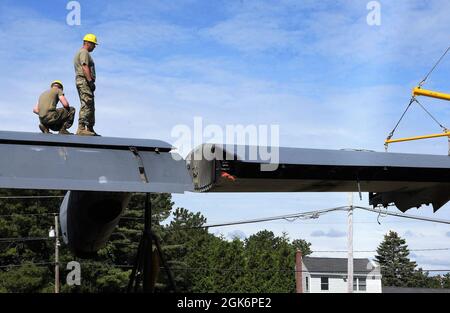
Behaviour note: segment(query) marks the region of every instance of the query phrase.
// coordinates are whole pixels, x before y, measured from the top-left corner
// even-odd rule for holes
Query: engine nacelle
[[[68,191],[64,198],[60,208],[60,220],[62,233],[64,241],[69,247],[72,253],[79,257],[89,257],[94,255],[100,248],[104,246],[117,225],[124,210],[128,204],[131,195],[130,193],[108,192],[74,191]]]

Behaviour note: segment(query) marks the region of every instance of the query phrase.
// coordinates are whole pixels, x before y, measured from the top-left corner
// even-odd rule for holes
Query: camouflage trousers
[[[40,118],[41,124],[54,131],[60,131],[62,128],[67,129],[71,127],[73,123],[75,115],[75,108],[69,106],[69,110],[63,108],[59,108],[54,111],[50,111],[45,116]]]
[[[79,121],[78,119],[79,125],[81,125],[92,127],[95,125],[95,107],[94,94],[91,90],[86,80],[84,79],[77,79],[76,82],[77,89],[79,96],[80,100],[80,104]]]

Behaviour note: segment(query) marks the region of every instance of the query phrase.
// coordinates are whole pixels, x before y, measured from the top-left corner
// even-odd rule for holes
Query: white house
[[[302,282],[302,288],[304,293],[346,293],[348,289],[347,278],[347,258],[341,258],[303,257],[301,264],[302,269],[300,269]],[[354,274],[353,289],[355,293],[382,293],[381,275],[379,266],[368,259],[354,259]]]

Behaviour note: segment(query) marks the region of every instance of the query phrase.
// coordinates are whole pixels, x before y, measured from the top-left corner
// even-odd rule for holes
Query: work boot
[[[92,128],[94,127],[88,127],[90,126],[87,127],[90,132],[94,133],[94,136],[102,136],[95,132],[96,131]]]
[[[71,133],[65,128],[61,128],[59,132],[60,135],[73,135],[73,133]]]
[[[83,136],[95,136],[95,133],[92,132],[88,130],[86,126],[82,125],[79,125],[76,135]]]
[[[42,124],[39,124],[39,129],[40,129],[42,133],[46,134],[50,134],[50,132],[48,128]]]

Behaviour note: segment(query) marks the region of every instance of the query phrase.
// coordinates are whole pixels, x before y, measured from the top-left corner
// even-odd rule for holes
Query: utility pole
[[[59,215],[55,214],[55,293],[59,293],[60,289],[59,269],[59,233],[58,216]]]
[[[303,293],[303,277],[302,258],[302,252],[299,250],[297,250],[296,253],[296,268],[295,266],[296,272],[296,292],[299,293]]]
[[[349,193],[348,196],[349,209],[348,210],[348,267],[348,273],[347,277],[348,289],[348,293],[353,293],[353,207],[353,193]]]
[[[448,149],[449,147],[448,152],[449,157],[450,155],[450,135],[448,138]]]

